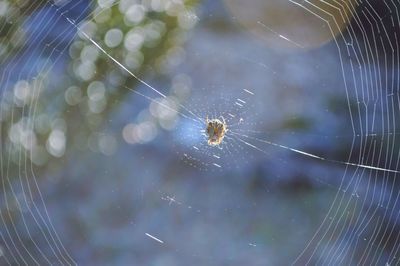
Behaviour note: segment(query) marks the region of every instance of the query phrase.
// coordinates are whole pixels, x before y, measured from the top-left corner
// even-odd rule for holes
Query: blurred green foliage
[[[12,176],[18,172],[22,159],[33,165],[37,174],[59,166],[59,158],[79,155],[78,151],[93,145],[94,149],[107,155],[116,147],[116,138],[101,133],[101,128],[114,110],[126,100],[126,96],[138,85],[138,81],[109,58],[114,58],[133,73],[141,77],[149,73],[161,77],[177,62],[176,57],[181,55],[187,32],[197,21],[194,8],[197,1],[127,1],[99,0],[90,2],[90,14],[82,21],[76,24],[68,22],[68,12],[60,13],[55,7],[64,1],[21,1],[3,1],[0,7],[0,60],[4,63],[3,70],[7,69],[7,65],[22,54],[25,49],[32,49],[24,24],[32,15],[44,8],[54,7],[55,15],[76,32],[65,48],[56,41],[48,42],[41,52],[46,49],[45,58],[37,58],[38,66],[34,61],[31,67],[40,69],[39,74],[8,83],[3,92],[0,117],[1,147],[2,158],[9,158],[13,166],[7,168],[8,175]],[[61,68],[54,68],[61,55],[65,59],[65,65]],[[106,50],[109,56],[104,53],[89,40],[88,36]]]

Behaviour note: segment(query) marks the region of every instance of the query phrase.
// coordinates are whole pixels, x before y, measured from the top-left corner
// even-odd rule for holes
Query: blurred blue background
[[[345,165],[346,162],[396,170],[399,160],[396,126],[399,111],[398,98],[398,2],[372,1],[312,2],[268,1],[154,1],[104,0],[12,1],[2,0],[0,4],[1,103],[0,107],[1,167],[0,226],[1,264],[164,265],[299,265],[398,263],[399,210],[397,173]],[[201,131],[206,126],[195,119],[227,117],[229,131],[222,147],[209,147]],[[271,142],[328,159],[320,160],[266,143]],[[236,104],[238,98],[247,102],[243,108]]]

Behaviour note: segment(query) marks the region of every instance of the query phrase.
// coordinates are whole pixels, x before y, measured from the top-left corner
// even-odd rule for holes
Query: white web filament
[[[103,48],[95,41],[89,36],[69,18],[63,14],[60,14],[84,36],[93,44],[105,55],[116,64],[130,75],[136,79],[141,83],[164,98],[168,97],[133,73],[128,69],[120,62],[113,57]],[[399,171],[395,170],[355,163],[333,160],[325,158],[303,151],[270,142],[266,140],[260,140],[262,141],[281,148],[307,156],[311,158],[317,159],[325,161],[337,163],[345,165],[352,166],[374,170],[382,171],[386,172],[399,173]],[[201,123],[203,123],[203,119],[196,115],[189,109],[183,105],[179,104],[183,109],[189,113],[190,117],[176,110],[174,110],[185,118],[191,119]],[[238,138],[242,142],[249,146],[254,148],[256,146]],[[235,102],[236,105],[243,107],[243,102]],[[250,91],[245,88],[245,92],[249,93]],[[298,3],[291,1],[296,4]],[[130,90],[134,92],[134,90]]]

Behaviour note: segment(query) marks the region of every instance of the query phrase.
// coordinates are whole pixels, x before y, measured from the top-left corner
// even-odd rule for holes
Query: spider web
[[[193,260],[200,265],[221,263],[261,265],[278,263],[309,264],[398,264],[398,187],[397,180],[399,157],[396,124],[399,107],[399,45],[397,33],[400,26],[397,1],[383,1],[383,9],[373,1],[350,2],[342,1],[288,1],[287,5],[305,11],[333,35],[333,40],[319,51],[307,51],[302,43],[260,21],[252,21],[262,30],[302,51],[299,55],[274,53],[242,32],[218,33],[217,20],[228,15],[216,13],[214,4],[206,3],[202,16],[195,16],[195,4],[176,1],[98,1],[91,4],[82,1],[17,2],[21,9],[17,12],[7,0],[0,3],[3,37],[8,40],[1,45],[2,75],[2,93],[0,114],[2,199],[1,204],[1,259],[8,264],[29,264],[142,263],[182,264]],[[298,198],[275,192],[285,183],[290,184],[300,179],[320,191],[312,202],[295,203]],[[204,133],[206,117],[226,119],[228,127],[227,135],[220,147],[208,147]],[[95,23],[104,24],[114,12],[125,13],[125,24],[133,29],[122,31],[117,24],[102,26],[108,30],[100,33]],[[276,213],[276,217],[267,218],[268,211],[277,212],[275,204],[291,214]],[[160,53],[164,33],[168,58]],[[298,213],[313,207],[319,209],[305,217]],[[250,200],[244,191],[252,186],[257,188]],[[323,99],[330,98],[334,101],[345,101],[332,107]],[[110,72],[96,69],[96,64],[106,64]],[[64,203],[57,202],[57,195],[63,193],[73,196],[64,196]],[[343,21],[348,25],[346,31],[336,30]],[[281,218],[288,225],[287,231],[280,228]],[[175,33],[166,29],[177,22]],[[69,113],[80,113],[81,122]],[[318,196],[329,198],[318,205]],[[117,97],[122,90],[127,94],[123,99]],[[169,47],[171,39],[181,45]],[[117,259],[109,253],[116,249]],[[105,251],[99,258],[94,254]],[[150,56],[152,60],[141,65]],[[330,13],[332,9],[341,16]]]

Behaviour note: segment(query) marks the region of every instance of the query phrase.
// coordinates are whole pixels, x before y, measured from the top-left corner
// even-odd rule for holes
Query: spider
[[[207,124],[206,131],[206,135],[208,139],[208,145],[213,146],[218,146],[223,141],[225,134],[227,131],[227,126],[225,121],[223,117],[221,116],[222,121],[219,119],[213,119],[209,120],[207,116],[206,121],[206,126]]]

